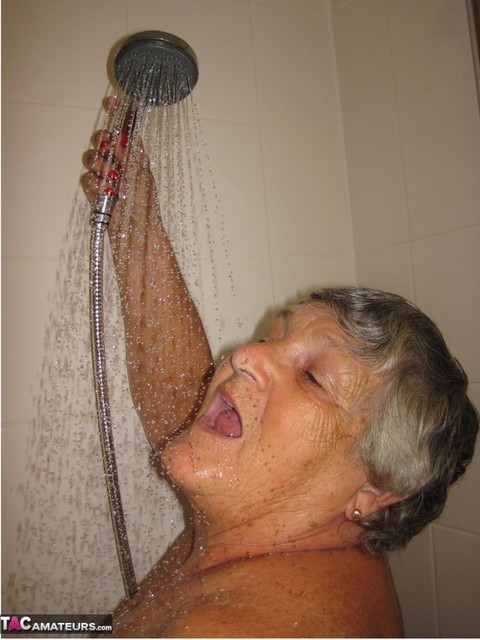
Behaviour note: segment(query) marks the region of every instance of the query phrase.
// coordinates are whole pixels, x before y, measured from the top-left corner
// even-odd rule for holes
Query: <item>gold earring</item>
[[[352,516],[353,520],[357,521],[361,519],[362,518],[362,514],[361,510],[357,509],[354,509]]]

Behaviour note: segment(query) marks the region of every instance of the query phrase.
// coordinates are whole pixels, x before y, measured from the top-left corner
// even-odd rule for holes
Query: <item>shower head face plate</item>
[[[179,102],[189,95],[197,83],[198,77],[198,65],[196,55],[187,43],[172,34],[159,31],[147,31],[136,34],[125,41],[116,55],[114,62],[115,77],[119,85],[127,95],[137,102],[160,106],[166,106]]]

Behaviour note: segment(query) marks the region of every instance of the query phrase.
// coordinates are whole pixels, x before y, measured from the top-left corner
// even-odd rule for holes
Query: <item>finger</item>
[[[106,130],[97,130],[93,135],[91,139],[93,146],[103,152],[108,150],[111,145],[111,133]]]
[[[92,172],[89,172],[81,176],[80,181],[81,185],[88,200],[92,203],[97,195],[118,196],[119,192],[118,186],[119,186],[117,177],[114,178],[111,173],[107,178]]]
[[[126,130],[122,130],[118,132],[111,132],[104,130],[98,130],[92,137],[93,146],[103,155],[105,159],[115,165],[121,164],[125,159],[125,158],[129,144],[129,137]]]
[[[101,180],[95,176],[91,173],[87,173],[82,175],[80,179],[80,183],[85,194],[91,205],[100,191]]]
[[[84,165],[89,172],[98,182],[98,187],[94,190],[99,193],[100,183],[104,186],[102,193],[111,195],[115,195],[121,175],[121,169],[116,159],[111,152],[103,153],[96,149],[89,149],[83,154],[82,159]],[[97,182],[90,183],[97,185]]]
[[[118,107],[120,102],[118,98],[116,98],[113,96],[109,96],[103,99],[103,107],[105,111],[108,115],[114,115]]]
[[[80,182],[82,187],[89,200],[93,200],[95,196],[100,194],[105,195],[115,195],[116,193],[113,181],[107,181],[103,178],[91,172],[81,175]]]
[[[87,169],[98,177],[115,181],[119,180],[121,173],[118,163],[114,157],[109,154],[104,154],[94,149],[90,149],[85,152],[82,157],[82,162]]]

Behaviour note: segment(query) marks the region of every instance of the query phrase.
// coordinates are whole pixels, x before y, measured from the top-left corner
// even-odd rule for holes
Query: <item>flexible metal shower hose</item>
[[[129,545],[125,519],[122,503],[114,447],[106,367],[103,313],[103,281],[105,232],[107,228],[115,198],[107,195],[97,197],[91,211],[90,278],[90,326],[92,349],[94,381],[96,394],[97,413],[105,478],[110,510],[122,577],[127,597],[132,597],[138,589]]]

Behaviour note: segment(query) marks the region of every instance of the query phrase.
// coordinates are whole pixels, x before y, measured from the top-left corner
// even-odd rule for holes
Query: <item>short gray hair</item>
[[[379,488],[409,497],[361,520],[363,549],[375,553],[401,548],[429,522],[440,515],[445,503],[448,487],[464,473],[472,457],[479,424],[479,415],[467,395],[468,378],[458,361],[451,355],[437,326],[413,304],[397,295],[371,289],[355,287],[325,288],[312,294],[307,302],[321,305],[331,312],[348,337],[352,354],[368,364],[381,381],[371,394],[363,399],[360,408],[367,412],[367,426],[355,443],[354,449],[365,467],[369,481]]]

